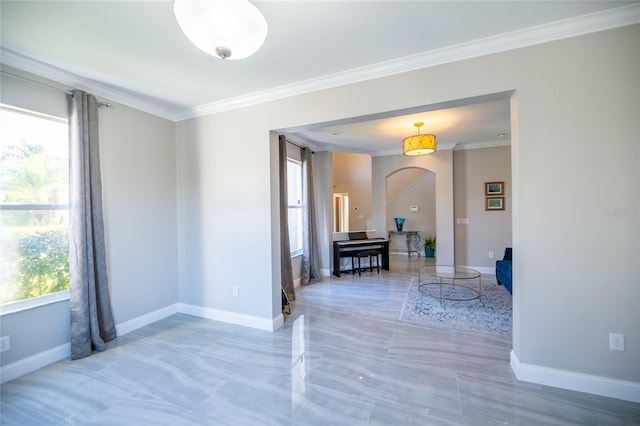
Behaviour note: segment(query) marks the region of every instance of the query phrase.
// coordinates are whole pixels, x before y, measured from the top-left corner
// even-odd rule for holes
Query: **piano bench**
[[[353,273],[355,273],[355,259],[357,259],[357,269],[359,276],[364,269],[368,269],[372,272],[374,267],[377,269],[378,275],[380,272],[380,268],[379,255],[381,254],[380,250],[374,250],[370,249],[370,250],[359,251],[352,255],[351,260],[353,269]],[[361,259],[369,257],[369,268],[362,268],[361,263]],[[375,259],[375,266],[374,266],[373,259]]]

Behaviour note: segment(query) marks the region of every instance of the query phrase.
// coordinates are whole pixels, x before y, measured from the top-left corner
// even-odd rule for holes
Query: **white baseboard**
[[[224,322],[270,331],[275,331],[284,324],[284,317],[281,312],[272,320],[225,311],[191,305],[177,303],[116,325],[117,335],[121,336],[165,318],[177,313],[181,313]],[[70,357],[70,342],[6,365],[0,368],[0,384],[4,383],[47,366],[56,362]]]
[[[482,274],[495,275],[495,267],[486,267],[472,266],[468,266],[468,268],[475,270],[481,273]]]
[[[575,391],[619,399],[636,403],[640,403],[640,383],[590,375],[581,373],[521,363],[514,352],[511,350],[510,359],[511,367],[515,374],[518,380]]]
[[[209,319],[269,331],[274,331],[284,324],[283,313],[278,314],[274,319],[269,319],[220,310],[198,306],[180,303],[178,308],[178,312]]]
[[[3,366],[0,370],[0,383],[4,383],[47,366],[56,362],[70,357],[70,343],[66,343],[34,355]]]
[[[118,336],[124,335],[130,332],[143,327],[172,315],[178,313],[178,303],[160,309],[124,322],[116,324],[116,328]]]

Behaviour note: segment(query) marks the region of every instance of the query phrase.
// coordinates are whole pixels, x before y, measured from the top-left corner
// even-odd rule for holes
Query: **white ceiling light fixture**
[[[403,140],[403,154],[406,156],[416,156],[430,154],[436,151],[437,145],[436,136],[432,134],[420,134],[420,127],[425,124],[422,122],[417,122],[413,125],[418,128],[418,134],[408,137]]]
[[[266,20],[260,11],[247,0],[174,0],[174,13],[181,29],[193,44],[208,54],[226,60],[236,60],[245,58],[255,53],[265,41],[268,30]]]

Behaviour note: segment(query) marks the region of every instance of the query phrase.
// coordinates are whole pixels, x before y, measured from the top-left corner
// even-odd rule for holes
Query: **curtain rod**
[[[312,154],[316,154],[315,153],[311,148],[307,146],[301,145],[287,138],[286,139],[286,134],[285,137],[286,142],[291,144],[301,149],[309,149]]]
[[[97,106],[100,107],[111,108],[112,106],[112,104],[110,102],[106,101],[97,101]],[[73,94],[72,92],[68,92],[66,93],[72,96],[73,96]]]
[[[97,101],[97,105],[98,107],[102,107],[111,108],[112,106],[112,104],[110,102],[106,101]],[[73,97],[73,92],[71,91],[67,91],[66,94],[69,95]]]

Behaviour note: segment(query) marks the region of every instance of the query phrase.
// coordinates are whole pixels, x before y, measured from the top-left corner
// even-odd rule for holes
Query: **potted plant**
[[[433,237],[426,237],[424,241],[424,245],[425,255],[426,258],[433,258],[435,254],[436,242],[436,238],[435,236]]]

